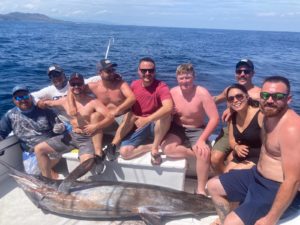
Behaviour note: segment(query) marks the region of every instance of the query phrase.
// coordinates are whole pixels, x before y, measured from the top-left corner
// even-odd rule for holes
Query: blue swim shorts
[[[245,225],[253,225],[260,218],[266,215],[270,209],[274,200],[278,190],[281,183],[264,178],[257,170],[256,166],[251,169],[245,170],[231,170],[230,172],[220,175],[220,181],[227,195],[228,200],[234,202],[240,202],[240,205],[234,211],[241,219]],[[291,211],[295,212],[295,208],[299,209],[300,193],[299,195],[299,191],[293,202],[286,211],[282,217],[282,218],[287,216],[291,214]]]
[[[136,147],[142,144],[145,144],[149,142],[149,141],[153,141],[154,135],[154,128],[155,124],[156,123],[152,122],[146,125],[146,126],[139,129],[137,129],[127,135],[121,143],[121,147],[124,146],[128,146],[128,145]]]

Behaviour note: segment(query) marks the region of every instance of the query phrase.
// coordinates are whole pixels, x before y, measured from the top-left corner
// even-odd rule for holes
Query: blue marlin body
[[[62,182],[34,176],[16,170],[4,162],[0,161],[0,163],[9,168],[11,175],[26,194],[36,206],[48,212],[67,217],[90,220],[119,219],[124,220],[127,218],[140,217],[146,224],[153,225],[163,224],[162,218],[173,219],[176,217],[188,217],[192,216],[201,217],[205,217],[216,213],[212,200],[204,196],[191,194],[184,192],[156,186],[132,183],[97,181],[73,181],[68,193],[58,191],[58,185]]]

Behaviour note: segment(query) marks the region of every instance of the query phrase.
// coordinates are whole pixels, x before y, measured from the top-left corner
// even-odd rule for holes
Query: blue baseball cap
[[[29,90],[27,86],[25,85],[16,85],[12,90],[12,94],[13,96],[16,92],[20,91],[23,91],[29,93]]]

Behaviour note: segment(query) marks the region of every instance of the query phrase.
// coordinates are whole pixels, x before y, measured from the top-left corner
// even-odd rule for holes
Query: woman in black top
[[[226,165],[225,173],[231,169],[245,169],[250,168],[257,163],[259,158],[260,150],[262,142],[261,137],[261,130],[263,119],[263,115],[258,108],[253,106],[245,88],[245,87],[239,84],[232,84],[227,90],[227,102],[233,112],[231,120],[229,123],[229,142],[230,146],[233,150],[233,160]]]

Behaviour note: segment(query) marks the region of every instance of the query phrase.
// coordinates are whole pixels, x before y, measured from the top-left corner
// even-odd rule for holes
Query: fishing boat
[[[90,179],[112,181],[120,181],[138,183],[151,184],[193,193],[196,187],[195,168],[195,162],[183,159],[179,160],[173,160],[163,156],[163,163],[159,166],[152,166],[150,162],[150,153],[141,157],[130,160],[124,160],[120,157],[115,161],[105,161],[104,170],[97,174],[93,171],[86,175],[81,179]],[[0,216],[0,223],[8,225],[13,224],[55,224],[128,224],[132,225],[137,224],[144,224],[141,220],[112,221],[102,221],[81,220],[63,217],[45,212],[35,206],[16,183],[9,175],[8,169],[0,164],[0,203],[1,207]],[[22,151],[18,139],[13,135],[0,142],[0,159],[6,162],[19,170],[23,170]],[[196,224],[202,225],[211,223],[217,218],[217,214],[200,219],[196,218],[186,218],[173,220],[166,223],[168,225],[183,225],[187,224],[191,225]],[[62,170],[64,173],[72,170],[79,164],[78,157],[78,152],[74,151],[62,155],[68,166]],[[279,224],[285,225],[300,224],[300,210],[298,214],[281,221]]]

